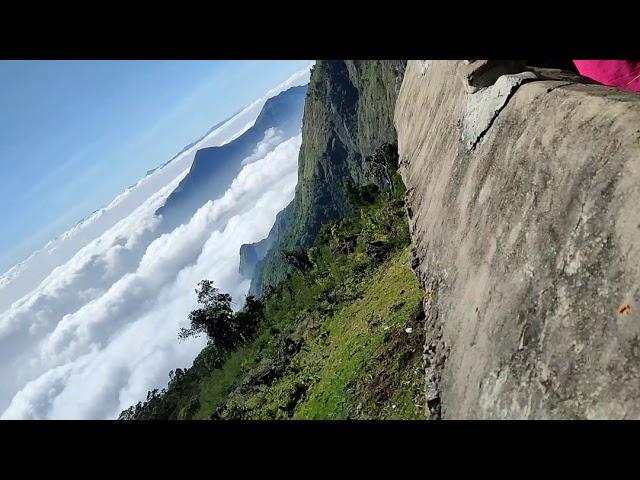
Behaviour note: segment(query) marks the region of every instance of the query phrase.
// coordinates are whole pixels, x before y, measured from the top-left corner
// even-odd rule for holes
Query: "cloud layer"
[[[223,145],[238,137],[253,125],[263,106],[268,99],[291,87],[308,83],[309,77],[309,69],[303,69],[255,101],[218,128],[209,133],[190,148],[182,152],[169,162],[145,177],[117,197],[106,207],[100,209],[59,237],[51,241],[42,249],[35,252],[28,259],[14,267],[0,277],[0,313],[8,308],[11,304],[37,287],[53,269],[69,261],[76,252],[130,214],[150,197],[175,180],[177,176],[186,174],[197,151],[202,148]]]
[[[168,371],[177,366],[187,366],[203,345],[202,340],[177,343],[177,332],[185,323],[189,311],[195,307],[194,286],[203,278],[213,279],[218,287],[230,293],[239,305],[250,285],[238,273],[240,244],[259,240],[267,235],[276,215],[293,197],[297,176],[297,156],[301,142],[299,136],[282,143],[264,157],[245,166],[223,197],[201,207],[189,222],[149,243],[133,271],[126,271],[157,223],[149,217],[158,198],[152,198],[116,227],[118,232],[109,232],[92,244],[65,266],[54,271],[42,289],[2,317],[2,344],[23,340],[27,332],[28,352],[3,359],[2,377],[14,376],[18,384],[27,381],[13,397],[2,418],[112,418],[125,408],[143,398],[148,390],[166,384]],[[109,284],[115,272],[122,273],[118,280]],[[28,322],[29,317],[42,319],[38,324]],[[81,292],[76,301],[72,300],[73,292]],[[87,301],[76,308],[80,298]],[[106,242],[112,248],[101,250]]]
[[[115,418],[123,409],[145,398],[147,390],[166,386],[169,369],[189,366],[204,344],[203,338],[178,343],[177,332],[186,325],[188,313],[195,307],[195,285],[203,278],[212,279],[217,287],[231,294],[239,307],[250,285],[238,272],[240,245],[265,238],[278,212],[292,200],[297,179],[297,158],[301,140],[300,136],[283,141],[275,131],[270,132],[243,163],[243,168],[224,196],[201,207],[188,222],[168,233],[160,234],[159,221],[153,214],[186,173],[195,152],[185,152],[186,160],[177,159],[147,177],[114,200],[110,205],[50,244],[24,264],[0,278],[0,287],[5,287],[0,306],[0,394],[0,418]],[[236,129],[226,128],[224,141],[235,138],[254,121],[265,99],[255,103],[251,115],[237,114]],[[279,88],[305,83],[305,72]],[[195,148],[213,144],[212,133]],[[146,182],[154,182],[153,188],[145,188]],[[106,215],[112,216],[109,221],[99,220]],[[267,97],[283,90],[274,89]],[[13,284],[21,288],[6,289]]]

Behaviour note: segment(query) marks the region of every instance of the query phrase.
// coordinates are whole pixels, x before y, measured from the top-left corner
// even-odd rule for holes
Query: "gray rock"
[[[425,289],[425,356],[428,393],[435,400],[434,412],[445,418],[640,418],[640,220],[637,207],[640,203],[640,95],[581,82],[574,75],[558,75],[559,80],[528,81],[511,93],[473,150],[468,150],[459,130],[469,121],[468,96],[463,83],[455,80],[466,66],[460,61],[434,61],[423,78],[419,63],[408,63],[395,112],[402,175],[409,190],[410,225],[416,249],[418,274]]]
[[[468,96],[466,100],[466,109],[463,117],[462,140],[468,150],[473,149],[486,131],[489,129],[495,118],[505,105],[510,97],[520,85],[528,81],[536,80],[537,76],[532,72],[527,71],[520,73],[500,76],[493,85],[483,88]]]
[[[421,76],[425,77],[427,73],[430,65],[432,61],[430,60],[420,60],[419,63]]]

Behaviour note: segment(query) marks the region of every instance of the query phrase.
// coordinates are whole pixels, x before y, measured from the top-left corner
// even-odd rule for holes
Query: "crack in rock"
[[[546,91],[547,94],[553,91],[562,87],[563,87],[576,84],[576,82],[568,82],[548,88]]]
[[[521,73],[500,76],[493,85],[468,95],[462,129],[462,140],[468,150],[473,150],[492,125],[497,116],[520,85],[538,79],[534,72],[526,71]]]

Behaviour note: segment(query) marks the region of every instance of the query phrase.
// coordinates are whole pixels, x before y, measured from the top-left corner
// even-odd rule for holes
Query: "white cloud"
[[[251,163],[260,158],[264,157],[264,155],[281,143],[283,139],[282,136],[283,132],[275,127],[273,127],[266,130],[264,137],[257,145],[252,154],[246,158],[241,163],[244,165]]]
[[[122,410],[144,398],[149,389],[165,386],[171,369],[188,366],[202,347],[204,339],[177,342],[177,331],[186,324],[188,312],[195,307],[195,285],[203,278],[212,279],[219,288],[231,294],[239,306],[250,284],[238,274],[240,244],[258,241],[267,235],[276,215],[293,197],[297,176],[297,157],[301,140],[300,136],[281,142],[275,131],[265,137],[222,198],[200,207],[188,223],[158,237],[158,220],[152,214],[184,173],[175,176],[169,185],[156,191],[127,216],[90,242],[63,264],[52,271],[32,293],[14,303],[0,317],[0,374],[4,381],[0,389],[0,408],[6,408],[1,418],[114,418]]]
[[[203,346],[203,339],[177,343],[177,332],[186,322],[188,313],[195,305],[195,284],[203,278],[211,278],[221,289],[230,292],[239,305],[250,284],[238,274],[240,244],[257,241],[266,236],[277,214],[292,198],[297,178],[297,157],[301,137],[283,142],[276,130],[268,132],[250,157],[243,162],[243,169],[223,197],[202,207],[188,223],[169,233],[161,234],[159,221],[153,214],[188,171],[197,149],[227,143],[252,126],[266,100],[292,86],[307,83],[309,71],[304,69],[262,97],[172,161],[145,177],[111,202],[0,277],[0,412],[5,411],[1,418],[108,418],[116,416],[123,409],[144,398],[149,389],[166,385],[169,369],[188,366]]]
[[[70,261],[78,251],[96,239],[119,222],[127,217],[151,197],[159,192],[189,168],[198,149],[225,144],[236,138],[253,125],[265,102],[270,98],[291,87],[307,83],[309,79],[309,68],[304,68],[254,102],[217,129],[211,132],[189,149],[183,152],[170,162],[145,177],[117,197],[106,207],[100,209],[57,238],[51,241],[42,249],[35,252],[27,259],[0,276],[0,312],[4,311],[21,298],[39,288],[39,284],[56,268]]]

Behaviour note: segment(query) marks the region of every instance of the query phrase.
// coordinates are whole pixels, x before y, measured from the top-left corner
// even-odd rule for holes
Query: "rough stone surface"
[[[535,80],[537,76],[532,72],[527,71],[520,73],[500,76],[494,84],[485,88],[479,90],[467,96],[465,113],[463,119],[462,139],[467,149],[474,148],[483,135],[490,127],[493,121],[497,116],[515,90],[524,82]]]
[[[420,60],[419,63],[420,70],[420,74],[421,76],[425,76],[427,74],[429,66],[430,66],[431,62],[431,60]]]
[[[408,189],[408,211],[416,252],[413,263],[425,290],[425,320],[428,331],[425,346],[427,392],[432,413],[447,418],[640,418],[640,145],[640,95],[570,80],[533,81],[520,86],[503,106],[474,150],[466,150],[462,135],[468,94],[459,78],[465,65],[458,61],[433,61],[423,76],[419,62],[409,62],[395,111],[402,174]]]

